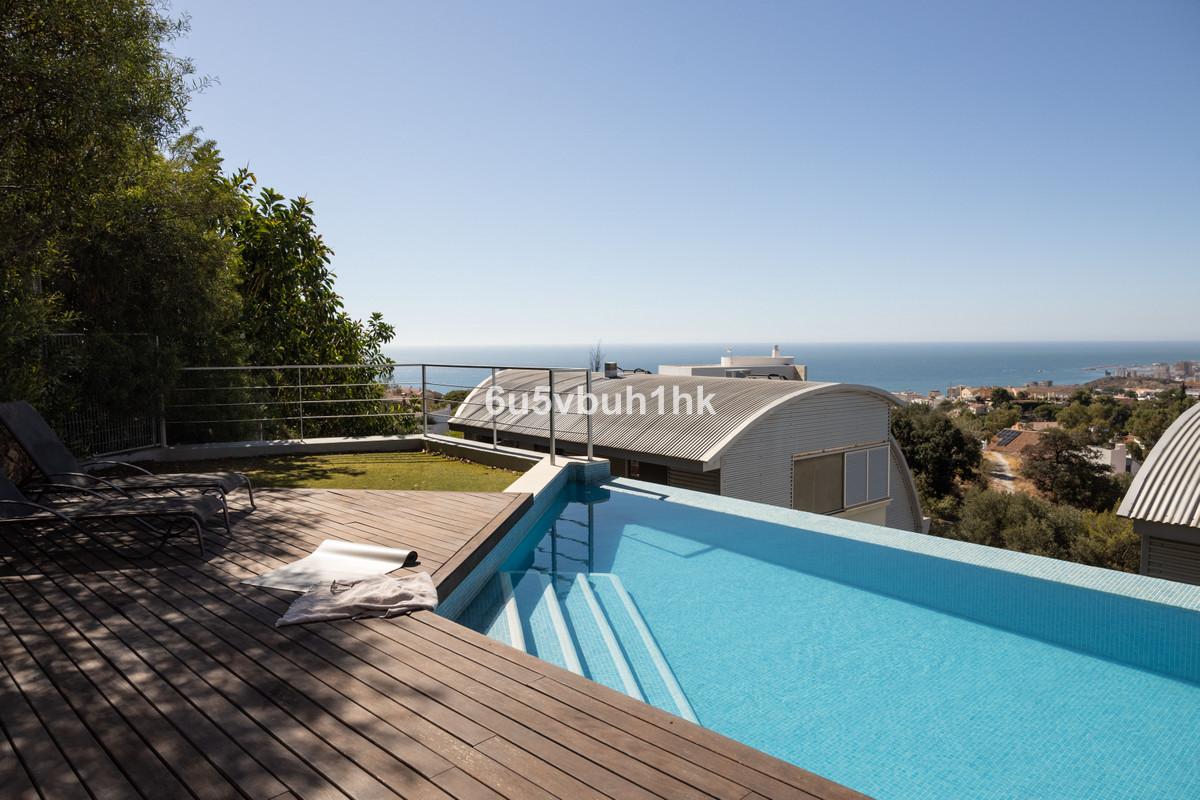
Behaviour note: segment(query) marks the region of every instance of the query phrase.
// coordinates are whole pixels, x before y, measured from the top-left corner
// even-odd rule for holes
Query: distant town
[[[1156,397],[1164,390],[1181,387],[1189,397],[1200,397],[1200,360],[1184,360],[1173,364],[1158,362],[1154,364],[1088,368],[1097,371],[1103,370],[1104,376],[1082,384],[1057,384],[1052,380],[1026,382],[1023,386],[975,386],[959,385],[949,386],[944,393],[935,390],[927,393],[903,391],[893,393],[899,398],[910,403],[938,403],[945,401],[965,403],[967,409],[975,413],[986,413],[991,410],[991,397],[995,389],[1002,388],[1010,395],[1019,400],[1038,400],[1048,402],[1065,402],[1082,389],[1135,401]]]

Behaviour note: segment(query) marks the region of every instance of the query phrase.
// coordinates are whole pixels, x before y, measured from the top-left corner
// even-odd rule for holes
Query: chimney
[[[776,358],[780,357],[779,345],[773,345],[771,353],[771,357]]]
[[[604,363],[604,378],[620,378],[620,370],[617,362],[605,362]]]

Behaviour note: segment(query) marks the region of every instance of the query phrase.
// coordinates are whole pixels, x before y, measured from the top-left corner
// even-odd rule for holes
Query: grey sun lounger
[[[160,548],[178,527],[183,531],[194,530],[202,556],[207,553],[202,528],[222,514],[226,533],[230,533],[228,512],[220,498],[210,495],[173,496],[107,497],[89,489],[64,485],[41,486],[35,500],[28,497],[10,480],[0,475],[0,525],[56,524],[79,532],[114,550],[105,540],[103,533],[91,529],[92,525],[101,526],[105,523],[134,525],[162,537],[151,553]],[[58,495],[64,493],[86,496],[90,499],[59,502],[45,502],[48,495]]]
[[[124,462],[101,460],[89,462],[86,466],[78,461],[36,409],[24,401],[0,402],[0,420],[49,483],[96,489],[116,489],[122,494],[171,491],[181,495],[183,490],[217,493],[228,514],[226,494],[241,486],[246,488],[251,509],[256,508],[251,482],[245,474],[234,472],[155,474],[140,466]],[[92,475],[86,467],[102,465],[125,467],[140,474],[122,477]]]

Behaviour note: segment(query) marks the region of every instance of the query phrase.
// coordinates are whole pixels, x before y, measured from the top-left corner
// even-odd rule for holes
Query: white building
[[[719,364],[685,365],[659,365],[658,373],[662,375],[687,376],[733,377],[807,381],[807,370],[805,365],[797,365],[793,356],[781,356],[777,345],[772,348],[771,356],[736,356],[732,354],[724,356]]]
[[[1142,574],[1200,585],[1200,403],[1182,413],[1166,431],[1151,451],[1141,469],[1134,478],[1116,514],[1132,519],[1134,530],[1141,536],[1140,570]]]
[[[923,530],[923,518],[911,473],[889,430],[889,412],[900,403],[888,392],[871,387],[847,384],[670,375],[640,374],[617,377],[592,375],[592,391],[602,409],[593,415],[594,455],[610,459],[614,476],[632,478],[913,531]],[[457,410],[449,425],[471,439],[546,451],[549,446],[549,415],[531,410],[523,415],[511,405],[547,386],[545,370],[506,370],[496,377],[500,396],[511,399],[494,416],[487,402],[490,379],[477,386]],[[555,451],[572,455],[585,452],[587,419],[581,412],[578,394],[586,380],[581,372],[556,376],[554,392],[567,402],[555,415]],[[701,388],[711,402],[712,414],[677,413],[674,397],[696,397]],[[644,407],[623,401],[630,395],[649,398]],[[604,413],[619,405],[622,413]]]

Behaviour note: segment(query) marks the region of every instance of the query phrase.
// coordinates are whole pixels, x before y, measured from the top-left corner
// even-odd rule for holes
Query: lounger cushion
[[[166,514],[195,514],[206,520],[222,512],[223,506],[219,498],[205,495],[196,495],[187,497],[169,496],[122,499],[54,503],[49,506],[73,518],[96,519],[120,516],[134,517],[139,516],[151,517]]]
[[[239,475],[231,472],[215,472],[213,473],[172,473],[157,475],[137,475],[114,478],[105,476],[107,480],[122,488],[137,490],[144,490],[182,488],[218,488],[227,492],[243,485],[245,480]]]

